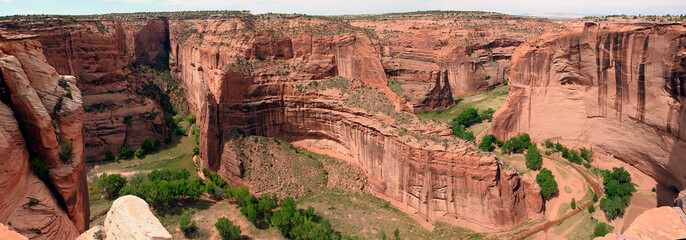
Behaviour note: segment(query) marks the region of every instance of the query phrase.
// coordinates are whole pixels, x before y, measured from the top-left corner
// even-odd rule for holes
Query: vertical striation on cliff
[[[527,43],[519,47],[514,54],[509,98],[503,107],[496,112],[491,131],[500,139],[528,132],[535,141],[552,140],[574,145],[590,147],[595,151],[612,155],[634,166],[653,177],[668,190],[686,188],[686,157],[686,150],[684,121],[686,116],[683,106],[686,58],[686,26],[674,23],[609,23],[605,24],[585,23],[556,35],[548,34],[539,41]]]

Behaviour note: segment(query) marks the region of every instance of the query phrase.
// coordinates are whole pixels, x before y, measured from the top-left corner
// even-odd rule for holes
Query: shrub
[[[218,220],[215,224],[216,229],[218,230],[219,234],[223,240],[238,240],[240,237],[241,232],[240,227],[236,226],[234,226],[232,222],[226,218],[223,217],[218,219]]]
[[[153,143],[154,148],[155,150],[159,149],[159,148],[161,145],[160,140],[156,139],[155,139]]]
[[[142,150],[146,153],[152,153],[154,149],[154,147],[153,143],[149,140],[144,140],[141,146]]]
[[[50,167],[48,166],[41,160],[37,157],[32,157],[30,161],[30,165],[31,169],[39,178],[43,180],[47,180],[48,174]]]
[[[494,147],[492,143],[496,141],[495,136],[490,134],[486,134],[488,135],[484,135],[480,144],[479,145],[480,149],[484,151],[493,151]]]
[[[547,140],[546,139],[545,144],[546,148],[551,149],[553,149],[555,146],[551,141]]]
[[[464,125],[458,125],[460,126],[454,125],[453,127],[453,131],[455,135],[459,138],[469,141],[471,141],[473,142],[475,138],[472,132],[466,130]]]
[[[546,168],[544,168],[537,174],[536,179],[536,181],[539,185],[541,189],[541,194],[543,198],[547,200],[551,198],[554,193],[558,192],[558,186],[551,171]]]
[[[594,201],[592,202],[597,202],[598,200],[598,195],[594,194],[593,195],[592,200]]]
[[[130,148],[126,146],[122,146],[120,154],[122,159],[128,159],[133,153],[130,149]]]
[[[488,120],[488,122],[491,122],[492,120],[493,115],[495,111],[491,108],[487,108],[489,109],[482,111],[479,117],[483,120]]]
[[[72,157],[73,153],[73,146],[72,141],[68,140],[60,146],[61,150],[59,154],[59,158],[64,162],[67,162]]]
[[[572,210],[576,209],[576,203],[575,198],[572,198],[571,201],[570,206]]]
[[[654,186],[651,190],[652,192],[656,192],[656,188]]]
[[[466,128],[474,124],[475,123],[481,122],[483,119],[480,117],[476,108],[468,108],[461,113],[454,119],[453,120],[452,125],[455,126],[463,126]]]
[[[594,229],[594,233],[595,237],[602,237],[609,233],[609,228],[607,224],[603,222],[598,222],[600,223],[597,223]]]
[[[199,155],[199,146],[195,146],[193,149],[193,155]]]
[[[588,206],[588,211],[589,213],[593,213],[595,212],[595,208],[594,204],[592,204]]]
[[[196,122],[196,115],[194,114],[190,114],[186,116],[185,120],[190,123],[193,124],[197,123]]]
[[[179,219],[179,220],[180,229],[184,234],[187,239],[193,233],[196,231],[196,223],[193,219],[192,221],[190,215],[185,215]]]
[[[138,148],[135,152],[135,156],[139,158],[140,158],[144,155],[144,151],[143,150],[139,148],[139,150]]]
[[[507,79],[503,79],[502,84],[506,86],[508,85],[509,81],[509,79],[505,78]]]
[[[585,160],[585,161],[589,163],[593,161],[592,160],[593,152],[583,147],[580,150],[579,148],[580,152],[581,158]]]
[[[106,152],[105,150],[105,160],[108,161],[112,161],[114,160],[114,156],[112,155],[111,151],[107,150]]]
[[[535,144],[532,144],[525,155],[526,160],[525,165],[526,163],[527,168],[534,170],[538,170],[541,168],[542,164],[542,156],[539,151]]]
[[[399,229],[396,228],[393,233],[394,239],[395,240],[400,240],[401,238],[400,239],[400,234]]]
[[[107,196],[111,198],[118,197],[121,189],[126,185],[127,181],[124,177],[119,174],[114,174],[108,175],[107,173],[103,173],[97,180],[97,184],[107,195]]]

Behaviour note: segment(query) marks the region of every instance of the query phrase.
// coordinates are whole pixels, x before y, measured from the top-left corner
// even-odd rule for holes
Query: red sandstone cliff
[[[191,107],[197,114],[201,131],[200,156],[202,165],[218,171],[226,178],[240,177],[239,161],[229,154],[223,154],[224,136],[234,129],[239,129],[247,133],[278,137],[289,140],[310,139],[326,139],[332,141],[340,152],[354,160],[370,176],[374,190],[430,219],[449,214],[495,228],[510,228],[529,219],[541,216],[543,206],[538,187],[530,180],[522,180],[515,172],[503,170],[493,156],[480,153],[472,144],[450,138],[440,138],[439,142],[408,140],[411,135],[399,136],[403,128],[400,122],[411,121],[389,116],[411,110],[408,104],[388,88],[377,42],[365,35],[354,32],[328,35],[290,33],[280,38],[258,29],[263,22],[243,19],[223,19],[219,20],[170,20],[171,50],[170,64],[175,77],[185,86]],[[372,93],[377,90],[393,107],[390,112],[382,113],[368,111],[342,102],[351,101],[352,91],[367,89]],[[350,81],[348,87],[341,90],[312,90],[314,81],[323,82],[336,76],[342,76]],[[323,20],[294,17],[288,22],[303,28],[318,26]],[[186,35],[190,26],[199,26],[193,33]],[[420,127],[421,131],[436,131],[428,127]],[[435,91],[450,91],[443,86]],[[441,78],[437,72],[436,81]]]
[[[73,239],[88,228],[89,220],[89,207],[84,165],[85,161],[83,153],[83,116],[82,97],[73,77],[61,77],[47,62],[39,42],[32,40],[9,40],[0,38],[0,164],[3,174],[0,175],[0,221],[12,229],[30,238]],[[29,170],[29,157],[34,157],[50,168],[41,180]],[[62,148],[70,142],[72,146],[72,154],[66,159],[58,157]]]
[[[104,152],[109,150],[116,155],[123,145],[136,149],[144,140],[163,139],[167,133],[158,96],[148,88],[150,81],[140,76],[131,66],[137,64],[146,64],[154,67],[163,68],[167,66],[168,39],[165,43],[168,30],[165,19],[156,19],[127,22],[99,20],[85,20],[71,21],[57,18],[33,22],[4,22],[0,24],[10,34],[32,34],[44,45],[43,52],[48,63],[56,69],[57,73],[76,76],[77,86],[82,90],[85,113],[84,119],[86,159],[104,160]],[[21,27],[10,27],[13,23]]]
[[[610,154],[634,166],[653,177],[668,190],[683,189],[686,185],[686,150],[684,122],[686,115],[683,104],[686,86],[686,27],[681,24],[637,23],[611,23],[605,24],[587,23],[558,34],[549,34],[540,40],[521,45],[514,54],[509,97],[505,105],[497,111],[490,131],[502,139],[521,133],[529,133],[534,141],[552,140],[575,146],[591,147],[593,151]]]

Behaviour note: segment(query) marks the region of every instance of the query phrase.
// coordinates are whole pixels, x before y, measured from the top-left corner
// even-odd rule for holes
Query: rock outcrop
[[[3,173],[0,177],[0,222],[29,238],[72,239],[87,228],[89,223],[89,209],[83,150],[83,111],[81,95],[73,77],[58,75],[54,68],[47,64],[40,43],[33,40],[13,39],[0,41],[0,126],[1,130],[0,144]]]
[[[593,151],[609,154],[630,164],[654,178],[663,186],[657,190],[675,191],[686,187],[686,135],[684,101],[686,85],[686,26],[674,23],[585,23],[556,34],[548,34],[539,41],[524,44],[517,49],[514,55],[507,103],[497,111],[490,131],[502,140],[520,133],[529,133],[534,141],[552,140],[579,147],[583,146],[590,147]]]
[[[686,215],[680,208],[666,207],[654,208],[644,212],[635,219],[624,231],[621,235],[613,234],[609,234],[603,237],[594,238],[597,240],[631,239],[682,239],[686,238]]]
[[[240,163],[235,154],[224,154],[222,148],[228,133],[238,130],[244,133],[278,137],[286,140],[325,139],[336,145],[336,151],[351,159],[365,170],[370,178],[373,190],[431,220],[446,215],[452,215],[497,229],[510,228],[529,219],[542,216],[543,204],[538,186],[529,180],[524,180],[513,171],[504,170],[494,156],[478,152],[473,144],[447,137],[436,136],[437,140],[415,139],[412,134],[399,135],[403,130],[403,124],[410,124],[412,107],[389,89],[375,40],[358,33],[327,35],[295,34],[279,38],[246,26],[245,20],[231,19],[222,21],[200,20],[192,23],[203,27],[184,39],[187,21],[170,21],[172,71],[177,80],[186,88],[191,108],[197,113],[200,129],[200,161],[202,165],[218,172],[228,180],[240,177]],[[310,25],[321,24],[319,19],[294,18],[289,20],[304,28]],[[439,84],[435,91],[450,91],[438,71],[434,78]],[[416,131],[437,134],[436,130],[419,124]],[[439,98],[433,105],[442,105],[446,98]],[[236,32],[230,35],[218,34],[226,31]]]
[[[150,80],[140,76],[132,66],[139,64],[146,64],[161,69],[167,68],[168,54],[168,33],[166,19],[152,19],[148,21],[132,22],[97,20],[88,20],[70,21],[58,18],[34,22],[4,22],[0,24],[7,32],[3,35],[10,36],[24,34],[30,34],[44,46],[42,50],[49,65],[54,67],[57,73],[76,77],[76,84],[82,90],[85,113],[84,119],[86,159],[103,160],[105,151],[110,151],[116,155],[124,145],[134,149],[139,147],[144,140],[163,139],[167,134],[167,129],[163,119],[160,98],[151,86]],[[9,24],[16,24],[22,27],[10,27]]]
[[[170,240],[173,238],[156,217],[151,212],[148,204],[142,199],[136,196],[130,195],[120,197],[114,201],[110,209],[107,214],[105,221],[104,226],[99,225],[92,228],[80,235],[76,240],[105,240],[128,239],[151,240]]]

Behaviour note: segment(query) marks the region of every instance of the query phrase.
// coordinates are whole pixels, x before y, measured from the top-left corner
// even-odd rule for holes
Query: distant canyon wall
[[[177,35],[176,29],[184,29],[185,21],[170,21],[171,43],[170,70],[187,91],[191,108],[197,111],[201,134],[200,143],[200,157],[202,165],[216,171],[229,180],[241,176],[238,157],[223,153],[224,139],[231,131],[238,130],[246,133],[278,137],[291,140],[306,139],[327,139],[339,145],[343,154],[352,158],[371,177],[373,190],[403,204],[431,220],[450,214],[497,229],[511,228],[529,219],[542,216],[543,204],[538,187],[531,179],[524,180],[513,171],[503,169],[493,156],[480,153],[471,145],[461,141],[449,147],[424,148],[419,142],[408,143],[393,134],[399,127],[383,125],[389,120],[336,104],[345,100],[338,94],[301,92],[297,87],[318,80],[328,79],[338,75],[350,80],[352,90],[366,85],[380,92],[389,99],[397,111],[411,112],[411,105],[394,94],[387,85],[376,42],[364,35],[315,36],[304,34],[293,37],[278,38],[264,32],[257,32],[244,39],[240,39],[246,28],[243,21],[199,21],[191,24],[206,26],[186,40]],[[250,71],[237,67],[237,59],[251,60]],[[226,31],[235,33],[231,35],[212,34]],[[276,74],[285,69],[289,72],[284,74]]]
[[[618,23],[588,23],[555,35],[546,35],[543,41],[527,43],[518,48],[514,55],[508,99],[504,106],[497,111],[490,131],[502,140],[520,133],[529,133],[533,140],[540,142],[546,140],[557,141],[574,146],[591,147],[593,151],[612,155],[634,166],[653,177],[672,191],[686,188],[686,124],[686,110],[684,105],[686,85],[686,26],[681,24],[643,23],[624,24]]]

